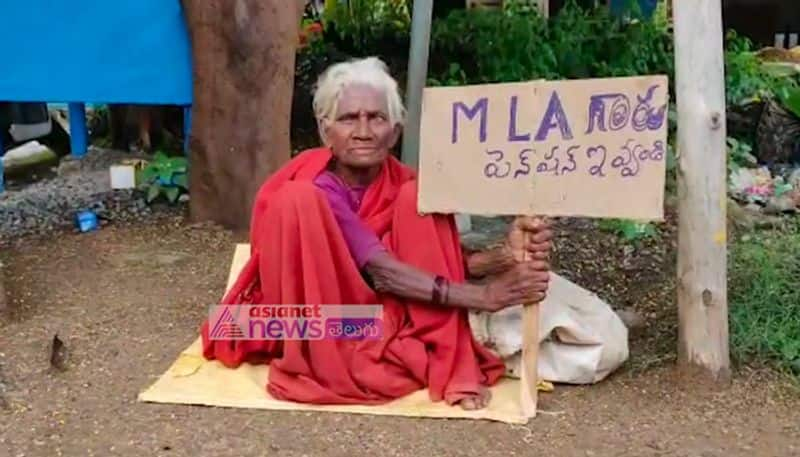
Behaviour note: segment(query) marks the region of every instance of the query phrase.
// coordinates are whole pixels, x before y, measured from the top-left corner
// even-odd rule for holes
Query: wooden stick
[[[538,304],[523,304],[522,333],[523,337],[521,365],[520,404],[524,415],[528,418],[532,418],[536,416],[538,392],[538,315],[539,309]],[[522,258],[517,260],[527,261],[531,260],[526,247],[522,251]],[[530,236],[526,233],[525,245],[527,246]]]
[[[529,418],[535,417],[537,408],[538,394],[538,315],[539,307],[535,304],[527,304],[523,306],[523,318],[522,322],[523,330],[523,341],[521,367],[521,404],[524,415]]]

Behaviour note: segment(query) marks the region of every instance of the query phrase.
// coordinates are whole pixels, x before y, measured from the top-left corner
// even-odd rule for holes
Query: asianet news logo
[[[330,305],[313,304],[309,305],[215,305],[210,308],[209,317],[209,338],[213,340],[320,340],[325,338],[358,340],[371,339],[380,339],[382,335],[382,305]]]

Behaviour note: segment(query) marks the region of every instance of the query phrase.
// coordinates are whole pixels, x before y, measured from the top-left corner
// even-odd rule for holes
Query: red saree
[[[261,340],[210,340],[208,320],[201,327],[204,356],[234,368],[242,363],[270,363],[267,391],[275,398],[299,402],[322,404],[368,404],[383,403],[427,387],[432,401],[444,400],[451,404],[478,392],[479,385],[493,385],[504,372],[503,362],[475,341],[470,330],[466,311],[376,295],[368,286],[359,272],[323,193],[311,181],[323,170],[332,155],[327,149],[313,149],[300,154],[266,181],[256,196],[251,227],[251,257],[222,304],[383,304],[383,337],[379,340],[350,340],[332,339],[289,341]],[[391,156],[364,196],[359,215],[400,260],[457,282],[464,280],[463,260],[454,219],[448,216],[419,216],[416,210],[416,180],[412,171]]]

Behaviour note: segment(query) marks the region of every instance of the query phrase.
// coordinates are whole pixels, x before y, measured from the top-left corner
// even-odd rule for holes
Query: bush
[[[445,19],[434,24],[431,48],[431,84],[444,85],[468,83],[474,84],[531,80],[541,78],[549,80],[656,74],[673,75],[672,36],[667,22],[661,19],[629,21],[612,16],[607,8],[583,9],[570,0],[560,12],[549,20],[540,16],[534,8],[509,8],[505,10],[466,10],[454,11]]]
[[[726,37],[725,64],[726,88],[726,101],[729,108],[740,106],[785,94],[788,88],[796,86],[796,79],[790,77],[774,75],[766,69],[757,55],[750,40],[740,36],[734,31],[729,31]]]
[[[410,1],[404,0],[348,0],[343,2],[339,0],[326,0],[323,18],[326,31],[326,39],[330,41],[343,51],[356,55],[376,54],[383,55],[393,53],[397,45],[405,44],[404,48],[407,55],[410,26]]]

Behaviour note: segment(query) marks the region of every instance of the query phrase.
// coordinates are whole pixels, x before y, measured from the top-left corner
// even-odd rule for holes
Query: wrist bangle
[[[434,280],[434,284],[432,294],[432,303],[439,305],[444,305],[446,302],[446,298],[449,293],[449,283],[446,278],[440,275],[437,275]],[[447,290],[446,295],[443,290],[444,286],[447,286]]]

